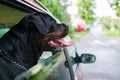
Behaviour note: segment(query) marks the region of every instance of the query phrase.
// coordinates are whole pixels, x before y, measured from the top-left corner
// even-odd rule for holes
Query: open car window
[[[69,68],[69,66],[67,62],[66,58],[63,51],[61,52],[56,53],[54,56],[53,56],[45,60],[40,63],[39,63],[35,66],[33,67],[29,70],[28,71],[21,74],[17,76],[15,80],[71,80]]]

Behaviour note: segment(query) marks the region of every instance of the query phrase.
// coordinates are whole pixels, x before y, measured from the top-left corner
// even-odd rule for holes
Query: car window
[[[64,54],[60,52],[56,54],[58,55],[55,57],[54,56],[52,61],[51,59],[50,65],[52,63],[53,63],[53,67],[51,73],[50,71],[49,75],[44,78],[44,80],[71,80],[70,75],[69,68],[67,67],[69,67],[66,59]],[[56,63],[54,63],[55,61],[54,60],[56,60]],[[59,57],[58,58],[58,56],[59,56]],[[57,61],[57,59],[58,59],[58,60]],[[49,62],[48,61],[48,63],[49,63]]]
[[[59,52],[54,55],[55,56],[49,57],[49,58],[45,60],[40,63],[39,63],[35,66],[26,72],[21,75],[18,75],[15,80],[24,80],[22,79],[27,80],[71,80],[70,72],[69,67],[67,64],[68,64],[65,56],[63,51],[61,52]]]
[[[44,51],[38,61],[38,63],[39,63],[52,56],[52,52],[50,51]]]
[[[9,7],[5,5],[0,4],[0,27],[11,27],[18,23],[25,15],[26,15],[28,14],[17,9]]]

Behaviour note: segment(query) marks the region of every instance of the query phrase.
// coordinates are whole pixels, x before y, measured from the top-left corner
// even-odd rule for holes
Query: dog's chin
[[[62,48],[69,46],[73,44],[73,41],[65,42],[61,39],[52,39],[54,40],[50,40],[47,44],[47,49],[45,50],[49,51],[60,50]]]

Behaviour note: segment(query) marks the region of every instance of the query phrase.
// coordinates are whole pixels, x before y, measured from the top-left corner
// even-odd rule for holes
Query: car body
[[[48,51],[44,51],[38,62],[38,64],[29,69],[29,70],[17,75],[15,79],[16,80],[82,80],[83,78],[83,74],[82,70],[80,66],[80,63],[93,63],[95,60],[96,59],[94,55],[89,54],[85,54],[79,55],[78,54],[74,45],[73,43],[73,45],[66,47],[62,48],[62,49],[55,52]],[[38,0],[1,0],[0,3],[0,23],[1,23],[4,25],[4,29],[6,29],[5,27],[9,27],[7,30],[11,27],[16,24],[26,15],[35,11],[39,11],[44,12],[54,17],[41,3],[40,4]],[[67,41],[71,41],[70,37],[68,36],[66,36],[63,40],[67,42]],[[6,32],[2,32],[3,34]],[[56,17],[55,19],[57,20]]]

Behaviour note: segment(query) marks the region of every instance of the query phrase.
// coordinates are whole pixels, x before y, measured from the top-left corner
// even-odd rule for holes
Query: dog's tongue
[[[56,39],[51,41],[50,42],[51,46],[56,47],[62,47],[69,46],[73,44],[73,41],[65,42],[61,40]]]

